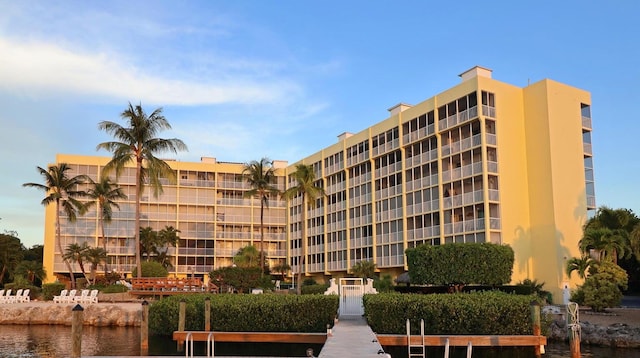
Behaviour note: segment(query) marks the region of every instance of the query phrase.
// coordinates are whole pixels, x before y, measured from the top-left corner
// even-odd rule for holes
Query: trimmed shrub
[[[260,267],[250,267],[246,268],[240,267],[224,267],[210,272],[209,276],[212,282],[219,287],[230,286],[242,293],[246,293],[250,292],[252,288],[261,288],[269,290],[274,288],[274,286],[269,275],[262,275]]]
[[[594,311],[604,311],[606,308],[619,306],[623,297],[622,290],[627,289],[628,279],[628,274],[624,270],[614,263],[607,261],[595,263],[589,270],[589,275],[582,286],[579,286],[577,290],[573,293],[571,299],[578,304],[589,306]]]
[[[56,282],[52,283],[42,284],[42,291],[43,299],[48,301],[53,299],[54,296],[60,295],[60,293],[64,288],[65,290],[65,284],[59,282]]]
[[[128,290],[127,286],[120,284],[114,284],[103,287],[100,291],[104,293],[117,293],[128,292]]]
[[[323,284],[315,284],[313,285],[303,285],[301,288],[301,292],[303,295],[308,294],[324,294],[324,292],[328,289],[329,285]]]
[[[215,295],[203,294],[184,295],[167,297],[150,305],[149,324],[150,332],[162,335],[171,335],[177,328],[179,312],[179,302],[184,299],[186,303],[186,330],[204,330],[204,299],[209,297],[211,304],[212,330],[217,331],[242,332],[325,332],[327,324],[333,324],[338,308],[338,295],[276,295],[272,294],[252,295],[222,294]]]
[[[379,279],[374,279],[373,287],[380,293],[391,292],[395,291],[394,290],[393,281],[391,275],[386,275]]]
[[[419,324],[421,318],[425,320],[425,334],[442,335],[462,335],[466,334],[481,335],[525,335],[532,334],[532,329],[530,321],[530,304],[537,296],[521,296],[508,294],[500,292],[481,292],[475,293],[441,294],[423,295],[412,295],[392,293],[388,294],[364,295],[365,316],[373,331],[379,334],[406,334],[406,319],[410,320],[412,328],[412,334],[419,334]]]
[[[465,285],[469,284],[490,285],[501,285],[510,282],[514,261],[514,252],[510,246],[487,243],[453,243],[442,245],[423,245],[406,250],[407,261],[412,284],[439,285]]]
[[[168,277],[168,271],[161,263],[153,261],[146,261],[141,263],[142,277]],[[134,267],[132,271],[132,277],[137,277],[137,267]]]

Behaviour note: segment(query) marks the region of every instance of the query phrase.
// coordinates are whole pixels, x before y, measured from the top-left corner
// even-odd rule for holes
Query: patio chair
[[[74,303],[76,295],[77,290],[73,289],[71,290],[70,290],[67,296],[62,299],[61,303]]]
[[[86,299],[90,292],[90,290],[85,289],[84,288],[81,292],[79,296],[75,296],[72,301],[72,302],[77,303],[86,303]]]
[[[11,294],[12,290],[10,289],[6,290],[6,291],[4,296],[0,296],[0,303],[9,303],[9,301],[11,298]]]
[[[68,294],[68,290],[64,289],[59,293],[61,294],[53,297],[53,302],[56,303],[63,303],[64,299],[65,301]]]
[[[25,289],[22,294],[18,299],[18,302],[21,303],[26,303],[30,302],[30,289]]]
[[[17,303],[19,299],[22,295],[23,289],[18,289],[15,294],[16,295],[10,296],[6,299],[6,303]]]
[[[84,299],[84,303],[88,303],[89,304],[94,303],[98,303],[98,296],[97,298],[99,291],[96,289],[92,289],[94,290],[91,290],[89,295],[87,295]]]

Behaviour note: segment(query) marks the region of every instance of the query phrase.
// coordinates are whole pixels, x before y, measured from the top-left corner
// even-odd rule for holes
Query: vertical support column
[[[570,346],[571,358],[581,358],[580,344],[581,338],[580,339],[581,332],[581,328],[579,320],[579,313],[578,304],[574,302],[570,302],[567,306],[567,321],[569,344]]]
[[[205,331],[210,331],[211,329],[210,319],[211,311],[210,299],[208,296],[205,300]]]
[[[532,301],[530,305],[531,310],[531,314],[532,332],[534,336],[541,336],[540,313],[540,304],[536,301]],[[535,358],[541,358],[541,352],[540,345],[536,345],[534,348]]]
[[[71,358],[77,358],[81,357],[81,349],[83,326],[83,313],[84,309],[81,305],[77,304],[72,310],[72,347]]]
[[[145,299],[142,303],[141,321],[140,352],[140,356],[148,356],[148,350],[149,346],[148,341],[148,335],[149,313],[149,304]]]
[[[182,299],[179,304],[179,316],[178,327],[178,331],[182,332],[185,330],[186,308],[186,303],[184,299]],[[184,346],[184,341],[178,341],[177,344],[177,350],[182,353]]]

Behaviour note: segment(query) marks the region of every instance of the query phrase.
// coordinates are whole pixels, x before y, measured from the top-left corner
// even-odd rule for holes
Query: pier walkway
[[[376,336],[362,316],[348,316],[340,319],[334,326],[332,330],[332,335],[328,337],[318,357],[323,358],[357,357],[362,358],[378,358],[385,357],[380,353],[384,353],[382,347],[379,343]]]

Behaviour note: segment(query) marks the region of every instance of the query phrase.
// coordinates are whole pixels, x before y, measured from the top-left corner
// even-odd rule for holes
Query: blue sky
[[[201,156],[212,156],[224,161],[244,162],[265,156],[292,162],[334,143],[341,132],[358,132],[389,116],[386,109],[400,102],[417,103],[459,83],[458,74],[476,65],[492,68],[494,78],[520,87],[547,77],[592,92],[593,138],[597,204],[618,208],[629,208],[640,214],[638,136],[640,119],[633,108],[640,104],[640,45],[637,15],[640,11],[639,1],[593,2],[581,1],[489,2],[467,1],[445,2],[409,1],[101,1],[0,1],[0,167],[0,230],[15,230],[26,247],[43,243],[43,193],[20,186],[26,182],[42,182],[35,168],[54,162],[56,153],[110,155],[95,150],[96,144],[111,139],[97,130],[97,123],[104,120],[118,121],[128,102],[141,103],[149,112],[160,106],[173,128],[160,136],[181,138],[190,148],[176,157],[182,161],[198,161]]]

